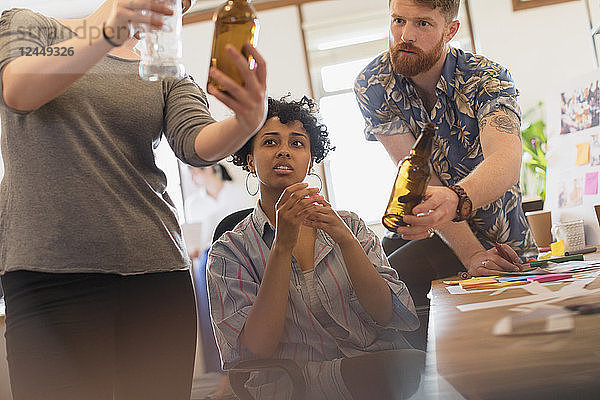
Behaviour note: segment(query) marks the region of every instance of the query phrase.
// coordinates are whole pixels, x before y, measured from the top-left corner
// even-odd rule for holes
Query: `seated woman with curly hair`
[[[399,281],[395,270],[389,267],[377,237],[356,214],[345,211],[334,211],[318,190],[302,182],[315,163],[321,162],[332,148],[326,127],[318,122],[315,102],[305,97],[299,101],[269,99],[267,120],[255,136],[233,156],[233,162],[258,178],[260,199],[253,212],[233,229],[216,241],[210,250],[207,275],[213,324],[225,370],[238,361],[257,358],[292,359],[301,367],[307,386],[307,399],[387,399],[400,398],[416,390],[419,380],[418,371],[424,363],[424,352],[400,350],[410,348],[401,331],[417,329],[418,323],[411,297],[404,283]],[[268,373],[254,373],[245,385],[256,398],[286,399],[290,397],[291,388],[284,374],[273,371]]]

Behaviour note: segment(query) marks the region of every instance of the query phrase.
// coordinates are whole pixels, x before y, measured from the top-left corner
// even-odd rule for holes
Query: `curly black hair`
[[[289,95],[278,100],[268,97],[268,105],[267,120],[273,117],[278,117],[282,124],[286,124],[293,121],[300,121],[309,136],[311,156],[313,162],[318,163],[322,161],[330,151],[335,150],[330,141],[327,127],[319,122],[318,107],[315,101],[305,96],[298,101],[288,100]],[[239,150],[232,155],[232,161],[234,165],[241,166],[244,170],[249,171],[247,160],[247,155],[252,153],[252,148],[256,134]]]

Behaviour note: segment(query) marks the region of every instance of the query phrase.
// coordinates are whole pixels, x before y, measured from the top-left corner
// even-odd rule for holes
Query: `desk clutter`
[[[490,290],[515,286],[522,286],[534,282],[541,283],[552,282],[556,283],[561,282],[572,282],[592,277],[595,278],[600,275],[600,260],[588,261],[584,261],[582,255],[574,255],[576,256],[562,257],[545,261],[541,264],[537,263],[530,263],[532,267],[519,271],[498,271],[499,275],[493,276],[472,277],[467,279],[451,280],[444,280],[443,282],[451,294],[466,294],[472,291]]]
[[[582,255],[552,258],[543,262],[530,263],[530,268],[516,272],[507,272],[497,276],[475,277],[464,279],[443,281],[449,293],[455,295],[467,295],[471,293],[489,293],[489,297],[486,301],[457,305],[460,312],[476,311],[500,307],[513,306],[509,311],[516,312],[502,318],[494,325],[492,332],[496,335],[517,335],[564,332],[574,329],[574,316],[600,313],[600,306],[596,297],[595,301],[589,300],[589,296],[600,294],[600,260],[584,261]],[[498,299],[499,295],[510,289],[518,289],[524,291],[521,295]],[[564,306],[555,304],[576,298],[578,303]]]

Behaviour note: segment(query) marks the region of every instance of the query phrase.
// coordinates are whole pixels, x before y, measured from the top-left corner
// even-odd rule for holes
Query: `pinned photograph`
[[[571,91],[561,93],[561,134],[566,134],[591,128],[600,125],[600,92],[598,79],[586,86],[577,88]]]

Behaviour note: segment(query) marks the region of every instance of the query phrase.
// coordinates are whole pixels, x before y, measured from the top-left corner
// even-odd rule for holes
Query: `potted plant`
[[[545,197],[546,179],[546,155],[545,157],[547,138],[545,132],[546,125],[542,117],[543,104],[540,101],[535,107],[523,115],[523,121],[529,121],[529,123],[525,128],[521,130],[523,151],[523,163],[525,167],[535,178],[533,180],[535,187],[535,193],[544,201]],[[530,193],[534,191],[529,186],[532,182],[524,179],[524,191]]]

